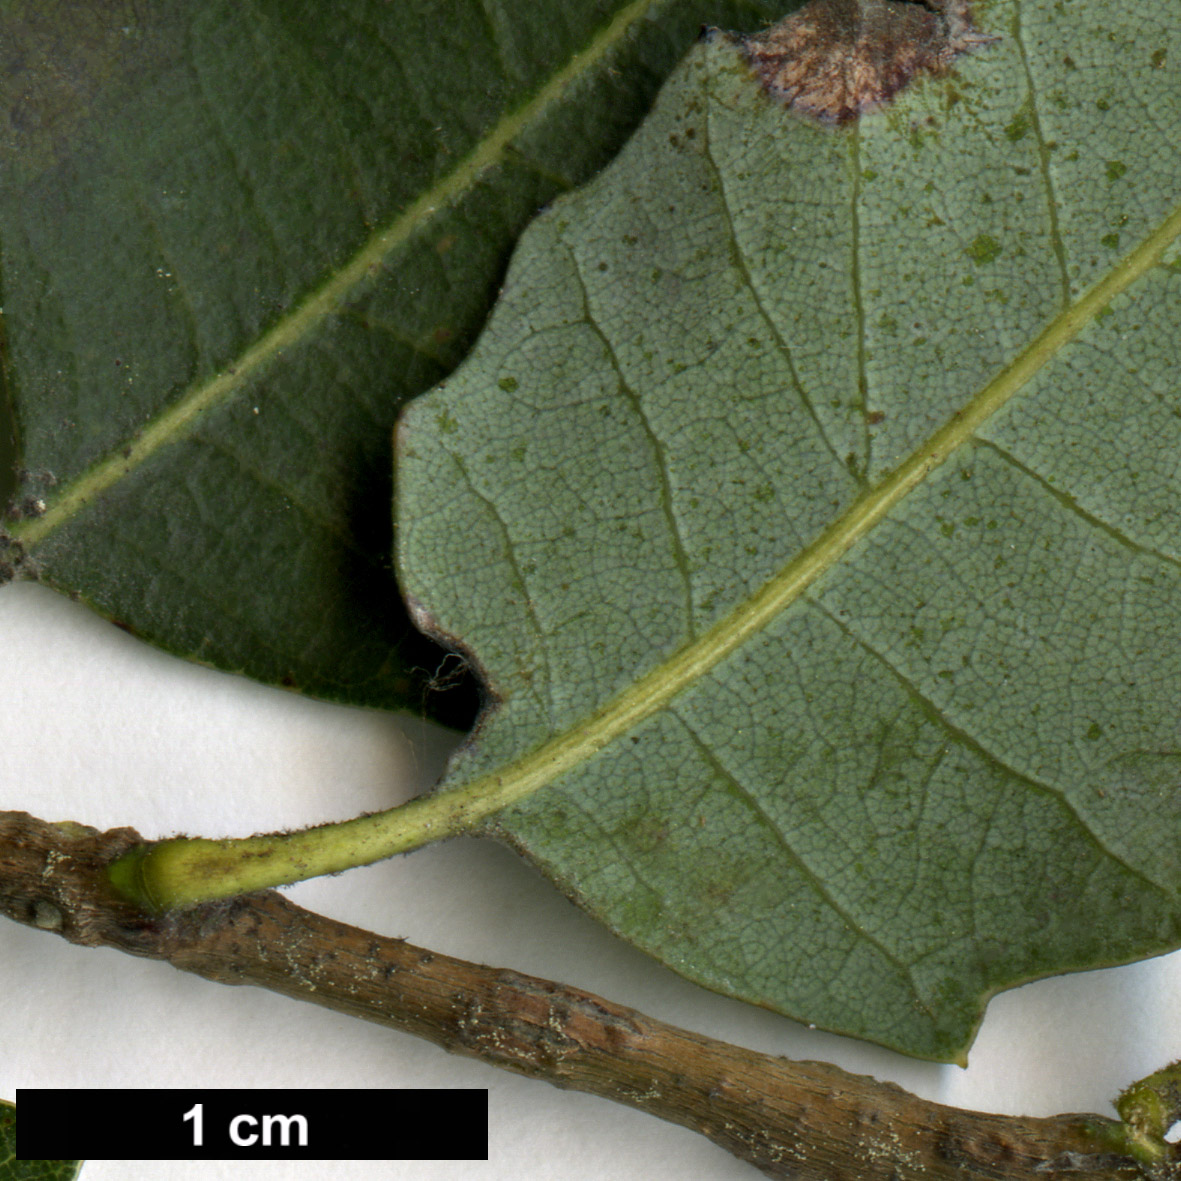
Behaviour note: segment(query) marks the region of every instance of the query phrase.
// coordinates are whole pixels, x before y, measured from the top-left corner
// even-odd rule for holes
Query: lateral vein
[[[432,822],[442,821],[444,801],[451,795],[466,797],[452,801],[464,818],[446,831],[454,832],[523,798],[572,769],[653,714],[709,672],[767,626],[969,439],[1115,298],[1157,263],[1168,246],[1181,235],[1181,204],[1166,220],[1098,284],[1062,312],[968,403],[876,487],[862,497],[768,582],[710,629],[605,704],[577,729],[556,736],[501,770],[429,798],[438,811]],[[442,834],[436,828],[430,839]]]

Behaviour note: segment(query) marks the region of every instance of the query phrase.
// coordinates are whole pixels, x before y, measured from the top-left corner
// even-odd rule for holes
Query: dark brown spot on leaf
[[[885,105],[918,76],[944,74],[960,55],[998,40],[977,30],[971,20],[970,0],[814,0],[763,33],[740,39],[742,47],[764,88],[796,110],[826,124],[844,124]]]

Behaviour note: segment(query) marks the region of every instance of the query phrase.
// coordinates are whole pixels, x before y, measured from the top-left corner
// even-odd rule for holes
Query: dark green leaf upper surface
[[[83,1162],[79,1160],[53,1160],[17,1159],[16,1106],[0,1099],[0,1181],[74,1181]]]
[[[136,7],[13,0],[0,7],[0,371],[15,417],[21,480],[5,527],[28,551],[23,570],[86,600],[137,633],[190,657],[332,698],[417,709],[440,655],[406,624],[389,569],[390,430],[402,401],[435,383],[459,359],[483,317],[515,234],[545,201],[594,173],[633,127],[661,79],[707,20],[751,28],[781,13],[782,0],[562,0],[461,0],[455,3],[211,3],[177,0]],[[439,699],[432,707],[459,720],[465,707]]]
[[[513,843],[610,927],[707,986],[925,1057],[962,1057],[990,994],[1027,978],[1154,954],[1181,941],[1181,649],[1181,399],[1176,380],[1181,312],[1181,198],[1174,147],[1181,135],[1181,12],[1175,4],[996,0],[979,8],[979,24],[1003,39],[844,130],[816,126],[765,95],[731,41],[717,36],[695,50],[617,162],[585,190],[557,203],[525,235],[488,328],[458,373],[408,411],[401,439],[398,560],[419,620],[474,654],[498,699],[442,787],[498,803],[486,829]]]

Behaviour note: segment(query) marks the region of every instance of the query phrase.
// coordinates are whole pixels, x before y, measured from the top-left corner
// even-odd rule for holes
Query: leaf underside
[[[523,237],[498,306],[469,360],[404,417],[397,495],[400,574],[422,625],[472,654],[497,699],[440,790],[506,793],[546,766],[483,829],[511,843],[613,930],[707,987],[926,1058],[962,1059],[991,993],[1029,978],[1152,955],[1181,943],[1181,741],[1176,621],[1181,615],[1181,403],[1176,380],[1181,300],[1176,144],[1181,133],[1181,21],[1176,4],[992,0],[977,22],[1003,40],[903,94],[891,108],[836,131],[798,117],[758,89],[736,45],[717,35],[692,52],[620,159],[583,191],[557,202]]]
[[[443,655],[408,624],[390,569],[390,434],[401,403],[436,383],[462,356],[487,310],[513,239],[543,203],[593,174],[620,145],[704,20],[752,28],[781,14],[782,0],[460,0],[441,11],[436,3],[178,0],[137,7],[14,0],[0,11],[0,377],[14,417],[20,478],[4,527],[26,551],[20,572],[83,599],[133,632],[195,660],[336,700],[426,712],[461,725],[472,718],[472,692],[431,694]],[[0,582],[20,555],[0,541]]]

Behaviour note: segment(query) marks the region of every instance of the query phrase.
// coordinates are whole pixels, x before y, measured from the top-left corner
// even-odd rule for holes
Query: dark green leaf
[[[389,569],[390,430],[402,401],[437,381],[461,356],[484,315],[514,236],[540,205],[592,174],[621,143],[704,20],[750,28],[780,13],[784,0],[470,0],[348,4],[171,0],[145,6],[6,0],[0,7],[0,359],[7,398],[14,410],[21,476],[6,527],[27,552],[22,570],[90,603],[132,631],[191,658],[334,699],[419,710],[442,655],[407,625]],[[430,711],[459,722],[470,715],[470,693],[425,702]],[[0,573],[20,555],[0,553]]]
[[[17,1159],[16,1127],[17,1123],[16,1106],[0,1099],[0,1181],[71,1181],[78,1176],[82,1160],[29,1160]]]

